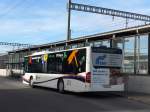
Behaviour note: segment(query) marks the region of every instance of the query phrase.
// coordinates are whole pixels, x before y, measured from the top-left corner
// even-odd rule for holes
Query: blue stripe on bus
[[[65,76],[62,78],[67,79],[75,79],[80,81],[85,82],[85,78],[81,76]]]
[[[81,76],[64,76],[62,77],[56,78],[44,81],[36,82],[34,82],[34,84],[45,83],[51,81],[56,80],[60,78],[67,79],[73,79],[78,80],[82,82],[85,82],[85,78]]]
[[[45,81],[35,82],[32,83],[34,84],[45,83],[51,81],[58,79],[60,78],[53,78],[55,79],[50,79]]]

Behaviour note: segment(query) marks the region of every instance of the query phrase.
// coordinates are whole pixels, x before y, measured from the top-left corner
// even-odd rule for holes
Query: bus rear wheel
[[[58,92],[63,93],[64,93],[64,83],[63,79],[59,79],[61,80],[58,80],[57,86]]]

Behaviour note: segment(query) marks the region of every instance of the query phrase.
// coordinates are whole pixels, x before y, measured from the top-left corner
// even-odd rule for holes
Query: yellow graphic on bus
[[[47,62],[48,58],[48,54],[44,54],[44,61]]]
[[[75,60],[76,65],[78,68],[78,63],[76,57],[78,50],[73,50],[71,54],[69,56],[67,60],[69,65],[70,64],[71,64],[74,58]]]

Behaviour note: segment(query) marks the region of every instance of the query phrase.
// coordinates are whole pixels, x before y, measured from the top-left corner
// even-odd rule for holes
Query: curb
[[[130,100],[132,100],[145,104],[150,105],[150,100],[149,102],[145,101],[144,102],[144,98],[143,100],[139,97],[138,96],[136,97],[128,96],[130,97],[126,97]]]

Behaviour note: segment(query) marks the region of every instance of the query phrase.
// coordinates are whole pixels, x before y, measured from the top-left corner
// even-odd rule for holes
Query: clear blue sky
[[[14,42],[34,44],[40,44],[64,40],[66,39],[67,17],[67,11],[66,6],[67,0],[0,0],[0,41],[9,42]],[[72,36],[73,38],[85,35],[93,34],[112,30],[124,27],[125,25],[125,20],[123,19],[117,18],[116,17],[114,21],[112,21],[112,17],[88,13],[78,12],[73,11],[71,20]],[[150,1],[148,0],[71,0],[74,2],[87,4],[104,7],[108,8],[112,8],[122,10],[140,13],[150,15]],[[134,22],[130,21],[131,25],[136,24]]]

